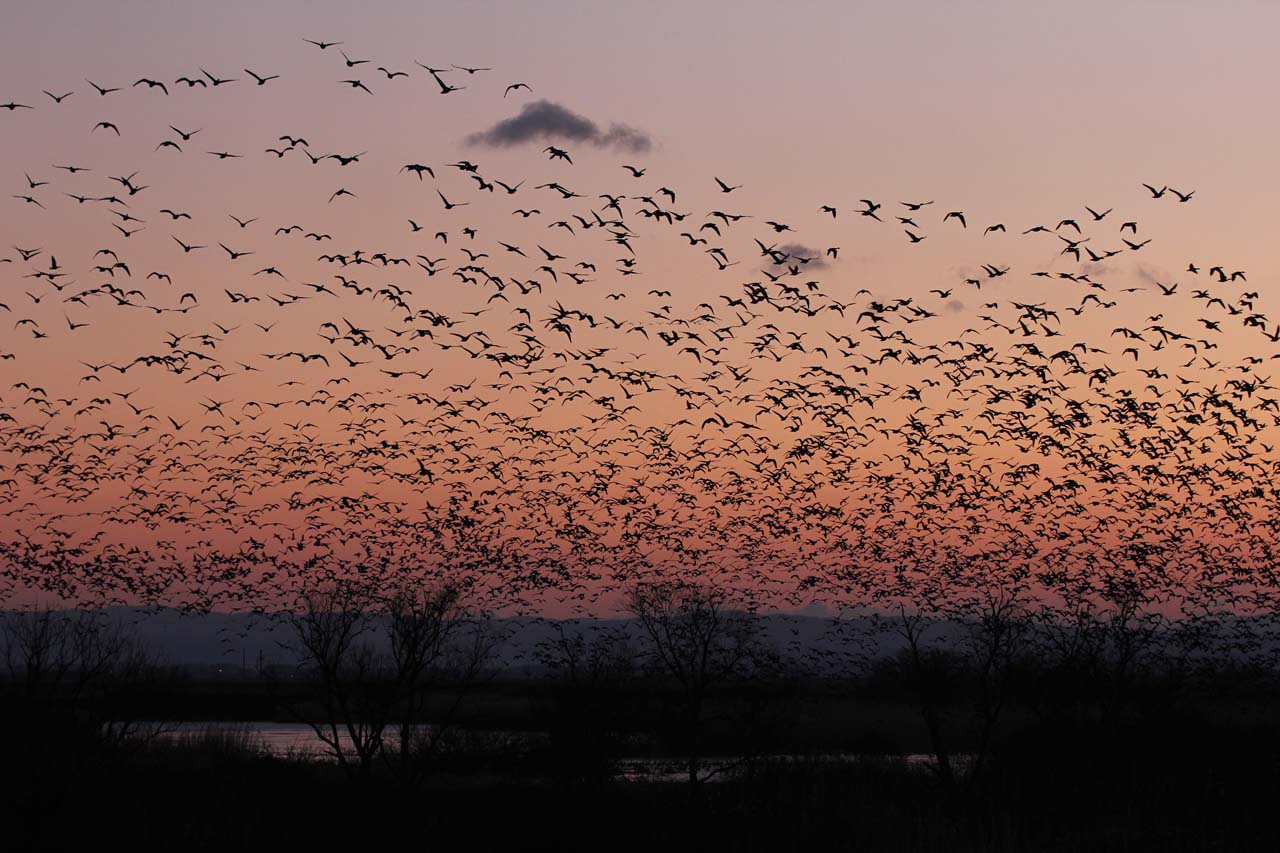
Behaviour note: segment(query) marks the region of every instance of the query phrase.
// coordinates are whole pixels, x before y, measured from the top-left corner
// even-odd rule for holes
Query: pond
[[[308,724],[267,721],[240,721],[236,722],[196,722],[149,724],[162,727],[160,738],[175,742],[217,741],[278,758],[330,762],[336,760],[328,746]],[[688,780],[685,761],[681,756],[632,756],[616,760],[615,781],[680,783]],[[545,733],[493,730],[455,730],[455,736],[465,745],[495,752],[524,752],[545,740]],[[930,770],[935,764],[933,756],[925,754],[877,755],[852,753],[829,753],[815,756],[781,755],[756,756],[772,762],[808,761],[840,763],[863,761],[895,761],[920,770]],[[706,756],[700,760],[703,774],[711,783],[731,779],[743,771],[748,764],[742,756]],[[389,731],[385,735],[386,745],[393,750],[398,742],[398,732]],[[349,754],[353,753],[345,732],[339,732]],[[431,726],[419,726],[418,731],[429,735]],[[962,765],[966,757],[957,755],[952,760]]]

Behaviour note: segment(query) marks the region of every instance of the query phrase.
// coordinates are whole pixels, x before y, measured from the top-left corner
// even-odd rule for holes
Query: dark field
[[[910,766],[898,756],[936,751],[911,686],[890,660],[869,675],[846,679],[778,678],[724,686],[709,697],[696,747],[703,756],[733,756],[732,767],[714,783],[613,781],[618,758],[646,755],[681,756],[689,747],[677,690],[659,678],[638,677],[606,685],[576,685],[550,675],[439,689],[425,718],[449,716],[451,724],[420,774],[409,776],[392,760],[373,762],[367,774],[345,771],[333,762],[263,755],[249,734],[231,725],[185,740],[104,737],[93,728],[106,720],[289,719],[318,707],[322,696],[306,678],[253,675],[213,680],[155,671],[139,683],[36,703],[17,682],[6,682],[3,729],[8,735],[2,819],[15,849],[80,849],[119,841],[135,849],[332,849],[349,845],[395,844],[398,849],[433,849],[463,838],[470,849],[559,850],[743,849],[994,850],[1272,850],[1274,834],[1267,821],[1280,776],[1280,693],[1266,674],[1244,671],[1135,679],[1120,704],[1105,707],[1086,700],[1087,690],[1054,709],[1039,708],[1028,692],[1013,691],[1008,714],[976,770],[972,696],[960,681],[939,706],[955,773],[949,780],[930,766]],[[836,753],[861,753],[860,761],[829,761]],[[700,772],[714,773],[717,760],[706,759]],[[1024,672],[1021,684],[1040,683]]]

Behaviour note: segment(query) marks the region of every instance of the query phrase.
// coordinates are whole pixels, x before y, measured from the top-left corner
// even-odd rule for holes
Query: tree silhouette
[[[390,761],[406,784],[416,784],[452,721],[464,688],[478,678],[497,642],[484,619],[463,607],[464,588],[450,582],[402,584],[385,593],[364,579],[339,579],[301,593],[294,609],[282,615],[291,635],[286,644],[315,678],[319,704],[318,713],[295,709],[354,783],[366,784],[378,760]],[[446,685],[457,688],[451,706],[441,709],[427,732],[428,702],[437,688]]]
[[[138,721],[126,697],[159,672],[155,660],[124,625],[110,621],[103,612],[61,611],[46,607],[5,613],[0,621],[0,636],[6,673],[5,700],[0,707],[0,724],[13,735],[6,755],[13,772],[26,782],[15,805],[24,820],[23,830],[38,838],[44,824],[84,782],[106,769],[129,747],[140,747],[163,732],[163,727]]]
[[[702,740],[707,701],[713,689],[738,676],[745,675],[765,660],[766,652],[757,618],[732,606],[735,602],[725,590],[703,584],[679,581],[637,582],[627,593],[627,607],[640,626],[651,668],[673,680],[678,690],[677,716],[686,757],[686,773],[689,784],[694,787],[719,773],[723,768],[702,772]]]

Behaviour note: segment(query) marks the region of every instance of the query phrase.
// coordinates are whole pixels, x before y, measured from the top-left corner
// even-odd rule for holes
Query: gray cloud
[[[1145,264],[1140,263],[1136,265],[1135,274],[1139,279],[1149,284],[1157,284],[1163,281],[1169,281],[1170,276]]]
[[[540,142],[556,140],[586,143],[636,153],[648,151],[652,146],[651,138],[641,130],[614,122],[605,131],[593,121],[559,104],[545,100],[524,104],[518,115],[500,121],[488,129],[470,134],[464,139],[468,144],[496,147],[509,147],[533,141]]]
[[[828,265],[824,250],[797,243],[791,243],[775,247],[776,250],[791,256],[780,266],[795,265],[799,263],[795,259],[799,257],[813,259],[808,263],[802,265],[803,269],[811,270],[820,269],[827,269]],[[780,265],[771,262],[771,267]]]

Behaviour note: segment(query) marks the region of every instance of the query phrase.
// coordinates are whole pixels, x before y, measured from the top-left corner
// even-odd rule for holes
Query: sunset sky
[[[1114,575],[1141,579],[1156,606],[1213,607],[1267,582],[1216,565],[1261,566],[1271,559],[1276,427],[1270,382],[1280,334],[1269,290],[1277,262],[1267,230],[1277,181],[1274,46],[1280,8],[1266,3],[1079,3],[1051,9],[1024,3],[326,3],[46,3],[9,10],[0,39],[0,101],[33,106],[0,111],[5,160],[0,288],[0,550],[6,595],[265,607],[313,577],[363,562],[379,571],[461,572],[505,605],[610,611],[619,586],[647,572],[712,576],[782,607],[903,593],[891,564],[927,574],[964,556],[1004,582],[1081,595],[1115,595]],[[316,256],[356,253],[409,262],[339,265]],[[485,191],[459,161],[520,191]],[[970,589],[974,578],[950,574],[938,581]],[[772,265],[755,241],[788,257]],[[1105,259],[1062,255],[1072,245]]]

